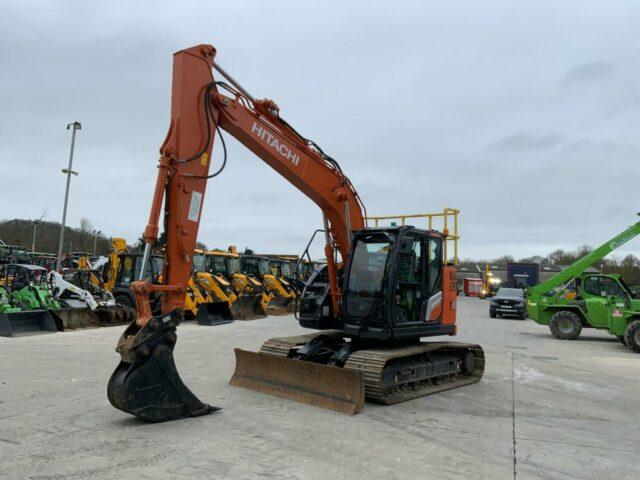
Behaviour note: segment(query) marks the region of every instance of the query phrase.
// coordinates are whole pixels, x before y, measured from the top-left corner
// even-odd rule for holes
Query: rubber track
[[[485,360],[484,353],[480,345],[455,342],[427,342],[405,347],[361,350],[352,353],[343,368],[364,372],[365,394],[368,399],[377,403],[392,404],[401,402],[478,382],[484,374]],[[384,367],[391,361],[422,355],[429,352],[457,352],[461,350],[470,351],[475,357],[475,370],[469,374],[448,375],[437,383],[433,382],[422,382],[408,386],[399,386],[387,392],[383,391],[381,380]],[[330,330],[318,333],[289,337],[272,338],[265,342],[260,349],[260,353],[287,357],[291,349],[297,346],[303,345],[317,336],[322,335],[328,335],[342,337],[342,332]]]
[[[454,342],[430,342],[412,346],[396,348],[363,350],[357,351],[350,355],[344,367],[349,369],[364,372],[365,392],[367,399],[376,402],[386,404],[393,404],[478,382],[483,375],[485,362],[483,350],[479,345]],[[390,391],[384,392],[381,381],[383,368],[391,361],[422,355],[429,352],[460,352],[461,350],[473,352],[475,359],[475,370],[469,374],[449,375],[441,379],[440,383],[424,382],[403,386],[398,386]]]

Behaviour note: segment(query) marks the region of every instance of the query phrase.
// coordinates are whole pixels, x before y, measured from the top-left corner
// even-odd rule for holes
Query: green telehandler
[[[530,317],[540,325],[548,325],[554,337],[565,340],[577,339],[583,328],[590,327],[607,331],[636,353],[640,353],[640,303],[619,274],[585,273],[586,269],[610,253],[640,234],[640,221],[606,242],[565,269],[544,282],[528,289],[527,311]]]

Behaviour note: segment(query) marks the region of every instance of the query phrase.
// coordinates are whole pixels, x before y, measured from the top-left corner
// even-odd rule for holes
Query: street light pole
[[[33,220],[33,231],[32,248],[32,252],[35,252],[36,236],[37,226],[40,222],[40,220]]]
[[[71,176],[72,174],[77,176],[78,172],[72,170],[72,165],[76,134],[76,130],[81,130],[81,122],[76,121],[67,125],[67,130],[72,129],[72,134],[70,154],[68,168],[62,170],[67,176],[62,223],[60,233],[56,270],[61,271],[61,263],[63,250],[64,234],[66,224],[66,220],[68,200]]]
[[[101,233],[101,231],[97,230],[93,230],[94,237],[93,254],[94,258],[96,255],[97,243],[98,235],[102,234]]]

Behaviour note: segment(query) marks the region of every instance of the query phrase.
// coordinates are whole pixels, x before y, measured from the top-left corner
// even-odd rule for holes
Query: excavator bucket
[[[129,325],[121,337],[116,350],[121,354],[121,361],[110,378],[107,389],[107,395],[110,402],[114,407],[149,422],[163,422],[188,417],[194,417],[215,412],[220,409],[201,402],[182,382],[174,361],[173,350],[177,340],[176,331],[177,320],[168,316],[162,317],[154,317],[142,328],[138,327],[134,321]]]
[[[55,321],[59,331],[65,331],[77,329],[92,328],[96,328],[101,326],[98,316],[95,312],[88,308],[62,308],[60,309],[55,309],[50,311]]]
[[[233,303],[231,311],[234,319],[239,320],[252,320],[266,317],[267,316],[262,307],[260,301],[260,296],[242,295]]]
[[[54,332],[58,331],[54,318],[48,310],[31,310],[30,311],[10,312],[0,313],[0,336],[13,337],[30,335],[42,333]]]
[[[235,348],[236,366],[230,384],[272,395],[348,414],[355,414],[363,408],[365,400],[364,378],[361,372],[283,357],[247,351]]]
[[[228,302],[224,301],[222,302],[212,302],[202,303],[198,305],[198,310],[195,319],[201,325],[212,326],[234,322],[229,306]]]

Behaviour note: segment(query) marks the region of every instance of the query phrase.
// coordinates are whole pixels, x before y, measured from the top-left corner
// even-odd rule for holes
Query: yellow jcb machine
[[[207,274],[199,273],[194,270],[189,279],[187,286],[187,292],[185,298],[185,319],[195,319],[199,324],[204,325],[211,326],[233,322],[229,309],[228,302],[216,300],[210,293],[209,288],[210,279],[202,277]]]
[[[214,250],[203,252],[197,252],[194,258],[194,267],[201,286],[205,289],[213,301],[220,303],[219,309],[225,311],[233,320],[250,320],[265,317],[270,297],[263,286],[240,272],[240,263],[239,256],[234,247],[230,247],[228,251]]]
[[[232,307],[236,301],[237,297],[230,283],[225,279],[214,274],[208,266],[208,255],[204,250],[198,249],[194,252],[192,271],[188,284],[185,305],[185,312],[191,314],[199,324],[209,326],[233,322],[236,317],[232,312]]]
[[[292,259],[282,256],[269,256],[269,263],[270,271],[276,281],[273,285],[273,289],[278,292],[279,296],[284,297],[289,297],[290,301],[287,307],[287,312],[293,312],[295,308],[297,293],[298,288],[296,284],[296,277],[293,272]],[[297,261],[297,257],[293,257],[293,261]],[[269,281],[265,277],[265,282]]]
[[[241,272],[257,282],[262,284],[270,298],[267,308],[268,315],[285,315],[289,313],[295,298],[295,293],[291,297],[292,292],[287,291],[281,283],[271,271],[268,257],[257,255],[252,250],[246,250],[240,257],[240,266]]]

